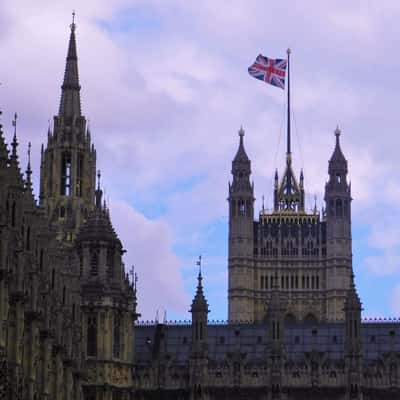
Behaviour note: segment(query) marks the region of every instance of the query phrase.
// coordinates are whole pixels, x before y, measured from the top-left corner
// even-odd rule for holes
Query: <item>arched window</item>
[[[342,201],[341,199],[337,199],[336,202],[336,216],[341,217],[343,216],[343,210]]]
[[[62,154],[61,175],[61,185],[60,189],[61,191],[60,195],[70,196],[71,194],[71,156],[70,152],[65,152]]]
[[[239,215],[243,216],[246,215],[246,209],[244,200],[239,200]]]
[[[83,178],[84,164],[84,158],[83,154],[78,154],[77,165],[77,171],[76,190],[76,195],[79,197],[81,197],[83,192],[82,185],[83,185],[83,181],[82,176]]]
[[[87,355],[90,356],[96,356],[97,354],[97,316],[95,315],[90,315],[92,316],[88,316],[87,333]]]

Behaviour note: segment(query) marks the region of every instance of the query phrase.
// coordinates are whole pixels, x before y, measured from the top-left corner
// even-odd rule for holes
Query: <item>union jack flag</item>
[[[287,60],[285,59],[271,59],[259,54],[256,59],[256,60],[248,69],[249,74],[254,77],[265,82],[273,85],[283,89],[285,88],[285,76],[286,72]]]

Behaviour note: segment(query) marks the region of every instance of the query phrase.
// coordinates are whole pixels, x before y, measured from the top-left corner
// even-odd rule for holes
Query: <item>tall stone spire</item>
[[[61,100],[58,114],[54,118],[53,130],[49,126],[47,146],[42,152],[41,165],[40,204],[47,212],[51,224],[56,226],[58,231],[57,238],[72,245],[74,239],[80,227],[94,207],[96,171],[96,152],[86,133],[87,129],[86,118],[81,114],[80,93],[80,87],[78,75],[78,65],[75,34],[76,26],[73,18],[71,27],[64,79],[62,86]]]
[[[62,85],[62,91],[59,112],[59,116],[64,118],[79,117],[81,116],[80,89],[78,70],[78,64],[75,33],[76,25],[74,21],[75,13],[73,13],[73,20],[72,20],[68,51],[66,61],[66,65],[63,84]]]

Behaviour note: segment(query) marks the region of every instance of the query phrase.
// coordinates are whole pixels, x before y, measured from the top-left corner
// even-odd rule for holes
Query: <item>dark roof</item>
[[[85,223],[81,227],[78,233],[77,238],[77,242],[88,241],[104,241],[113,242],[118,245],[122,247],[121,243],[112,225],[110,218],[108,209],[104,206],[101,205],[101,193],[99,202],[94,209],[89,215]],[[99,190],[99,188],[96,192],[96,195]]]
[[[246,363],[253,364],[264,362],[269,347],[268,324],[264,323],[253,324],[209,324],[207,340],[208,350],[207,354],[210,362],[223,363],[229,358],[230,354],[239,353],[244,355]],[[298,362],[303,360],[306,355],[314,351],[326,354],[328,359],[334,361],[344,361],[344,343],[345,327],[344,323],[293,323],[285,325],[285,337],[284,346],[287,360]],[[162,324],[142,326],[138,324],[135,328],[135,341],[136,360],[139,366],[149,365],[154,357],[168,354],[173,364],[185,365],[189,362],[191,349],[192,328],[189,321],[186,325],[174,325]],[[390,351],[400,352],[400,323],[380,323],[362,323],[361,328],[362,350],[364,362],[369,363],[382,357]]]

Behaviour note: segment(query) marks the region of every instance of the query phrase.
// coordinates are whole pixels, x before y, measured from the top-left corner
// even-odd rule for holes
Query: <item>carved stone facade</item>
[[[268,304],[271,299],[272,282],[277,276],[277,284],[285,293],[287,304],[285,313],[288,320],[344,321],[343,305],[349,287],[352,268],[351,235],[351,189],[347,181],[347,162],[343,155],[340,145],[340,129],[335,130],[336,146],[329,163],[329,179],[325,188],[326,209],[319,213],[316,208],[311,212],[306,212],[304,204],[304,177],[302,171],[298,182],[292,168],[291,153],[287,153],[286,168],[281,183],[276,170],[274,188],[274,209],[269,212],[263,207],[259,214],[258,220],[254,220],[254,185],[250,182],[251,164],[244,148],[244,132],[242,127],[239,132],[240,140],[238,151],[232,163],[232,172],[233,180],[229,187],[229,249],[228,272],[229,277],[228,312],[230,321],[263,321],[268,315]]]
[[[351,262],[351,236],[350,187],[346,182],[347,164],[340,147],[339,138],[340,131],[336,131],[336,147],[329,163],[329,178],[325,191],[326,211],[306,213],[304,209],[304,180],[301,173],[298,183],[292,171],[290,151],[287,155],[287,168],[281,183],[276,174],[274,208],[270,214],[263,209],[254,222],[254,188],[250,181],[250,161],[244,149],[244,130],[240,130],[239,150],[232,164],[233,181],[229,189],[229,323],[211,323],[208,319],[209,307],[203,292],[203,275],[199,272],[197,289],[190,309],[192,320],[186,323],[137,323],[135,278],[130,282],[124,270],[122,244],[113,228],[107,206],[103,203],[99,175],[96,189],[96,153],[81,110],[74,22],[70,38],[59,112],[49,130],[46,148],[42,148],[40,192],[39,205],[33,197],[30,161],[23,177],[18,160],[17,117],[13,121],[14,131],[10,153],[0,124],[0,400],[112,400],[183,399],[187,400],[242,399],[336,399],[400,399],[400,322],[361,322],[361,303],[356,292]]]
[[[40,201],[38,205],[33,197],[30,160],[24,178],[20,170],[17,151],[17,115],[13,120],[14,133],[10,154],[0,125],[0,371],[0,399],[39,400],[128,399],[133,387],[132,376],[134,357],[134,322],[137,317],[135,288],[125,273],[122,258],[124,251],[111,223],[107,207],[102,202],[102,192],[99,186],[95,191],[96,154],[84,117],[81,112],[75,33],[75,24],[72,23],[59,114],[55,116],[53,129],[49,129],[46,149],[42,145],[41,162]]]

